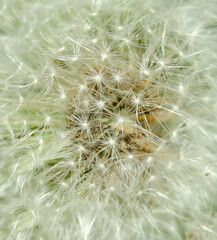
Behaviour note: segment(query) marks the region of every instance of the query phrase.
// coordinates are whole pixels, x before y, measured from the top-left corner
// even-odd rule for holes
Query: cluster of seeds
[[[181,81],[189,71],[190,63],[184,56],[183,50],[188,48],[188,43],[179,33],[172,29],[168,29],[165,36],[166,23],[158,23],[159,19],[155,17],[153,11],[147,9],[143,17],[134,17],[122,10],[118,13],[118,17],[114,20],[108,17],[104,11],[100,12],[89,21],[88,28],[84,28],[85,41],[81,38],[75,40],[68,36],[68,40],[74,47],[70,49],[60,48],[54,63],[54,68],[58,79],[64,83],[67,94],[68,103],[67,108],[67,126],[70,131],[70,138],[73,146],[74,162],[78,163],[81,176],[95,174],[95,170],[103,167],[108,170],[116,171],[114,166],[129,164],[129,161],[138,163],[145,162],[153,156],[163,157],[163,153],[158,151],[168,138],[168,130],[167,123],[179,115],[177,106],[179,97],[185,91]],[[154,20],[151,26],[153,30],[144,28],[144,24],[151,16]],[[101,22],[105,21],[106,17],[108,25],[101,26]],[[64,80],[70,75],[71,79]]]

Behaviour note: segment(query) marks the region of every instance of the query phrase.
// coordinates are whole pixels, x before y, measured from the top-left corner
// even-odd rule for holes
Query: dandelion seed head
[[[77,239],[151,239],[215,239],[217,232],[214,227],[216,223],[214,198],[216,194],[216,145],[217,135],[215,130],[216,112],[216,33],[214,29],[216,4],[199,1],[184,1],[180,4],[170,4],[165,1],[119,1],[53,1],[52,6],[42,1],[38,2],[23,0],[21,4],[3,4],[0,13],[3,20],[0,24],[1,40],[1,83],[0,113],[1,121],[0,132],[1,140],[0,149],[2,160],[0,166],[2,171],[1,178],[0,197],[3,202],[0,236],[4,239],[52,239],[54,235],[61,239],[69,239],[73,236]]]

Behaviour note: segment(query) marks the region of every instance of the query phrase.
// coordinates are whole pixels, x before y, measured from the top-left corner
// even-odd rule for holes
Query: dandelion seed
[[[131,154],[130,154],[126,157],[129,159],[133,159],[135,157]]]
[[[165,65],[164,61],[160,60],[159,63],[161,67],[165,67]]]
[[[84,129],[87,129],[88,127],[88,123],[85,122],[81,124]]]
[[[152,162],[153,158],[152,157],[148,157],[147,159],[147,163],[148,163]]]
[[[119,124],[123,124],[124,120],[124,118],[122,117],[118,117],[117,123],[118,121]]]
[[[177,137],[177,131],[175,129],[172,133],[172,137],[175,138]]]
[[[181,83],[179,86],[179,92],[183,94],[184,92],[184,87]]]
[[[134,96],[133,101],[136,105],[140,104],[140,99],[139,98],[135,98]]]
[[[43,145],[43,139],[41,137],[39,140],[39,145]]]
[[[91,25],[85,24],[85,26],[84,26],[86,30],[90,30],[91,27],[89,26]]]
[[[114,146],[116,143],[114,139],[111,139],[108,141],[109,145]]]
[[[91,40],[93,41],[91,42],[95,43],[99,40],[96,38],[95,38]]]
[[[53,78],[55,77],[55,72],[53,70],[50,75],[52,79]]]
[[[96,81],[96,82],[100,83],[98,82],[101,82],[102,78],[102,75],[101,74],[97,74],[94,78]]]
[[[89,108],[88,107],[89,105],[89,101],[88,100],[84,100],[83,102],[85,107]]]
[[[203,102],[208,103],[210,100],[211,99],[207,96],[206,96],[202,98]]]
[[[101,163],[99,166],[101,168],[105,168],[104,164]]]
[[[182,58],[184,55],[182,51],[179,51],[179,54]]]
[[[22,70],[23,66],[23,64],[21,63],[18,68],[18,70]]]
[[[45,123],[49,123],[51,119],[51,117],[49,116],[47,116],[45,121],[47,122]]]
[[[178,109],[179,109],[177,105],[174,105],[173,108],[174,111],[178,111]]]
[[[168,164],[168,168],[171,169],[173,165],[173,162],[171,162]]]
[[[94,182],[93,184],[92,182],[90,185],[90,188],[94,188],[95,186]]]
[[[143,73],[148,76],[150,75],[149,71],[147,70],[143,70]]]
[[[118,82],[122,81],[121,80],[121,76],[118,74],[114,76],[114,79]]]
[[[82,152],[86,150],[85,149],[81,144],[78,149],[81,153]]]
[[[97,106],[101,109],[104,107],[105,103],[105,102],[101,100],[97,102]]]
[[[65,99],[66,98],[65,94],[61,94],[60,97],[61,99]]]
[[[123,26],[117,26],[117,30],[121,31],[125,28]]]
[[[123,38],[123,41],[127,44],[131,43],[130,42],[130,40],[126,38]]]
[[[59,47],[58,52],[64,51],[66,48],[64,46],[60,48]]]
[[[82,84],[80,84],[79,87],[80,91],[82,91],[86,89],[86,86]]]
[[[64,187],[66,187],[68,185],[64,182],[63,182],[60,184]]]
[[[150,175],[149,181],[152,181],[156,179],[156,176],[152,175],[151,177]]]
[[[78,58],[79,57],[75,56],[73,57],[72,57],[71,61],[74,62],[78,60]]]
[[[107,54],[101,54],[101,59],[104,60],[108,57]]]

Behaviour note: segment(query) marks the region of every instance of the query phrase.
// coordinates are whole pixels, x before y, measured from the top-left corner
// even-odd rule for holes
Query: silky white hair
[[[217,100],[216,66],[217,60],[217,2],[213,0],[179,0],[92,0],[63,0],[31,0],[2,0],[0,4],[0,90],[0,132],[1,136],[0,149],[0,238],[7,240],[54,240],[97,240],[109,239],[140,240],[183,240],[217,240],[217,169],[216,156],[217,132],[216,128]]]

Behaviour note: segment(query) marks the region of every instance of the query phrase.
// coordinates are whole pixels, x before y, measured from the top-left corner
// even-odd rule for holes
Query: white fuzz
[[[213,240],[217,239],[217,127],[217,70],[217,2],[213,0],[156,0],[78,0],[39,0],[2,0],[0,4],[0,188],[0,239],[11,240],[74,240],[132,240]]]

